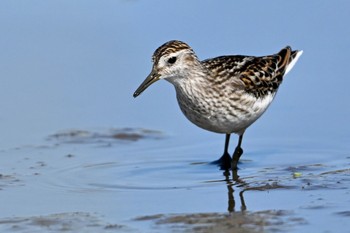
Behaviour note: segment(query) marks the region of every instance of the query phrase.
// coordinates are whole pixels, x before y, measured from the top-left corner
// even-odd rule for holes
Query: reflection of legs
[[[230,213],[235,211],[235,202],[233,193],[234,193],[233,187],[232,187],[233,185],[230,179],[230,173],[227,169],[223,174],[225,176],[225,180],[227,184],[228,192],[228,212]]]
[[[232,170],[237,170],[237,165],[241,156],[243,153],[243,148],[242,150],[241,145],[243,137],[243,133],[239,136],[239,140],[232,157],[232,164],[231,166]]]
[[[244,190],[239,193],[239,194],[241,202],[241,211],[245,211],[247,209],[244,198],[243,194]]]
[[[235,212],[235,206],[234,191],[233,187],[234,185],[241,188],[247,185],[245,182],[240,179],[237,173],[237,170],[232,170],[232,179],[230,179],[230,171],[226,170],[223,174],[225,176],[225,180],[227,185],[228,191],[228,212],[230,213]],[[240,192],[239,193],[241,204],[241,211],[245,211],[247,208],[245,204],[243,193],[246,190],[244,190]]]
[[[219,160],[215,161],[214,163],[219,165],[222,170],[227,170],[231,168],[231,157],[228,151],[229,144],[230,138],[230,134],[226,134],[225,143],[224,153]]]

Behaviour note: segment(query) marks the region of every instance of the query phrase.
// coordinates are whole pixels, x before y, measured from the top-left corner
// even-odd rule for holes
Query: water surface
[[[36,1],[32,2],[2,1],[0,5],[1,50],[0,61],[0,125],[1,129],[0,138],[0,230],[8,232],[228,232],[242,232],[346,232],[349,227],[350,204],[349,193],[350,162],[349,143],[349,79],[346,72],[349,36],[349,4],[345,2],[298,1],[283,3],[253,1],[248,3],[197,1],[181,1],[176,4],[166,1]],[[304,53],[292,71],[286,77],[273,104],[263,117],[247,130],[243,143],[244,153],[238,174],[225,173],[209,163],[222,155],[224,136],[201,130],[187,121],[178,108],[173,87],[166,82],[160,82],[149,88],[136,100],[131,95],[151,70],[151,54],[158,46],[171,39],[183,40],[193,47],[201,59],[227,54],[263,55],[273,53],[290,44],[295,49],[303,49]],[[233,136],[230,149],[234,148],[237,138]]]

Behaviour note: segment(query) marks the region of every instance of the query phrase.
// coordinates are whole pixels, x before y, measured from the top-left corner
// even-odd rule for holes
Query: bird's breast
[[[213,92],[206,92],[187,87],[188,88],[176,88],[177,98],[180,108],[187,119],[197,126],[210,131],[220,133],[235,133],[240,134],[263,114],[275,96],[273,94],[267,95],[261,98],[257,98],[252,95],[248,94],[243,91],[231,91],[231,93],[221,94]]]

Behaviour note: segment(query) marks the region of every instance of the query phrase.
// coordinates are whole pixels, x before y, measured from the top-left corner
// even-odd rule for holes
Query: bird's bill
[[[135,98],[140,95],[143,91],[149,87],[150,85],[159,80],[159,76],[153,69],[152,71],[148,76],[137,89],[134,93],[133,96]]]

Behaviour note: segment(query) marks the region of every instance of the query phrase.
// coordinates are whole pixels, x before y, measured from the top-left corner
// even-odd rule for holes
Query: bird
[[[290,46],[285,47],[275,54],[263,56],[233,55],[220,56],[200,61],[193,49],[187,43],[177,40],[172,40],[165,43],[156,49],[152,57],[153,66],[150,73],[133,94],[134,99],[152,84],[159,80],[165,80],[171,83],[175,88],[177,100],[180,108],[189,121],[201,128],[216,133],[225,134],[224,154],[215,162],[223,170],[231,169],[236,171],[239,160],[243,153],[242,144],[243,136],[247,128],[255,122],[267,109],[273,100],[284,77],[293,67],[303,52],[302,50],[292,50]],[[230,137],[233,133],[238,135],[238,142],[231,159],[229,152],[229,145]]]

